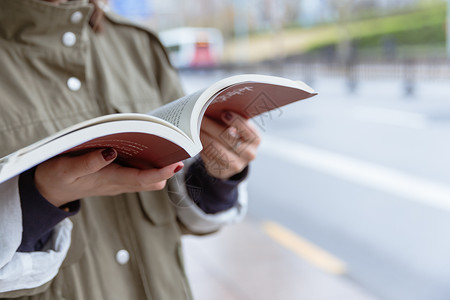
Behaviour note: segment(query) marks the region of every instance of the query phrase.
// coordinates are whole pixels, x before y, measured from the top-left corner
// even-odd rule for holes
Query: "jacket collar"
[[[92,5],[87,3],[87,0],[71,1],[57,5],[48,2],[37,0],[0,0],[0,38],[9,40],[13,40],[18,43],[22,43],[34,45],[51,46],[61,42],[62,35],[66,32],[69,31],[81,36],[82,28],[87,26],[90,15],[92,12]],[[75,12],[77,16],[73,17]]]

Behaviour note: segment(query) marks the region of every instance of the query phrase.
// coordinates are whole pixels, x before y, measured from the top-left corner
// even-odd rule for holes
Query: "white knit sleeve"
[[[56,275],[69,249],[72,226],[71,220],[66,219],[59,223],[54,229],[52,237],[42,251],[31,252],[25,253],[16,251],[20,245],[22,236],[22,216],[18,186],[18,176],[0,184],[0,292],[7,292],[17,290],[34,288],[40,286],[53,279]]]
[[[245,216],[247,212],[248,201],[247,184],[246,179],[238,185],[238,201],[233,207],[225,211],[213,214],[208,214],[198,207],[188,194],[185,183],[183,173],[177,173],[169,182],[169,195],[173,204],[176,209],[178,218],[190,231],[200,234],[216,231],[225,225],[240,222]]]

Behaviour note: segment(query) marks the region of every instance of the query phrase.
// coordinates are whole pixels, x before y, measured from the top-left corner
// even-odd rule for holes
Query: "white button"
[[[62,41],[63,45],[68,46],[66,47],[71,47],[75,45],[76,41],[76,35],[72,32],[65,32],[62,37]]]
[[[116,254],[116,259],[117,263],[121,264],[122,265],[128,263],[128,262],[130,258],[129,252],[126,250],[119,250]]]
[[[72,24],[78,24],[83,18],[83,14],[79,11],[74,12],[71,16],[70,19],[70,20]]]
[[[81,87],[81,82],[78,78],[74,77],[70,77],[67,81],[67,85],[70,90],[74,91],[78,91]]]

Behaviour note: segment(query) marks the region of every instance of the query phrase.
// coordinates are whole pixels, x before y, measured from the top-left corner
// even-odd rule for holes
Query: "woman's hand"
[[[201,126],[201,140],[204,148],[201,153],[201,157],[205,165],[207,171],[211,176],[222,179],[227,179],[241,172],[256,156],[257,149],[260,143],[260,137],[256,128],[250,121],[235,113],[227,111],[222,114],[222,124],[205,116]]]
[[[109,148],[96,150],[82,155],[73,157],[69,156],[62,156],[51,159],[39,165],[36,170],[35,175],[35,183],[38,190],[49,202],[58,207],[75,200],[86,197],[93,196],[103,196],[116,195],[120,193],[159,190],[164,188],[167,180],[183,167],[182,161],[159,169],[139,170],[139,169],[123,167],[113,162],[117,155],[115,150]]]

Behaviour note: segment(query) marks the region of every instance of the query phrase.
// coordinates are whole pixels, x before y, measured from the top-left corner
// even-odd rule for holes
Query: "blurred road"
[[[248,226],[259,226],[269,219],[330,254],[346,266],[339,271],[328,270],[306,255],[300,258],[333,277],[340,279],[371,296],[388,300],[450,300],[450,237],[447,233],[450,223],[450,84],[443,81],[423,82],[417,85],[415,96],[404,97],[403,85],[397,80],[376,80],[359,82],[355,93],[349,93],[345,81],[337,78],[318,78],[309,83],[320,93],[317,97],[287,106],[276,112],[254,120],[264,137],[258,158],[252,165],[249,187],[250,210]],[[193,91],[229,74],[223,72],[209,73],[196,73],[188,72],[181,75],[187,91]],[[321,289],[327,289],[325,282],[308,296],[293,294],[284,299],[358,299],[355,297],[319,297]],[[290,79],[299,79],[298,74],[282,74]]]

